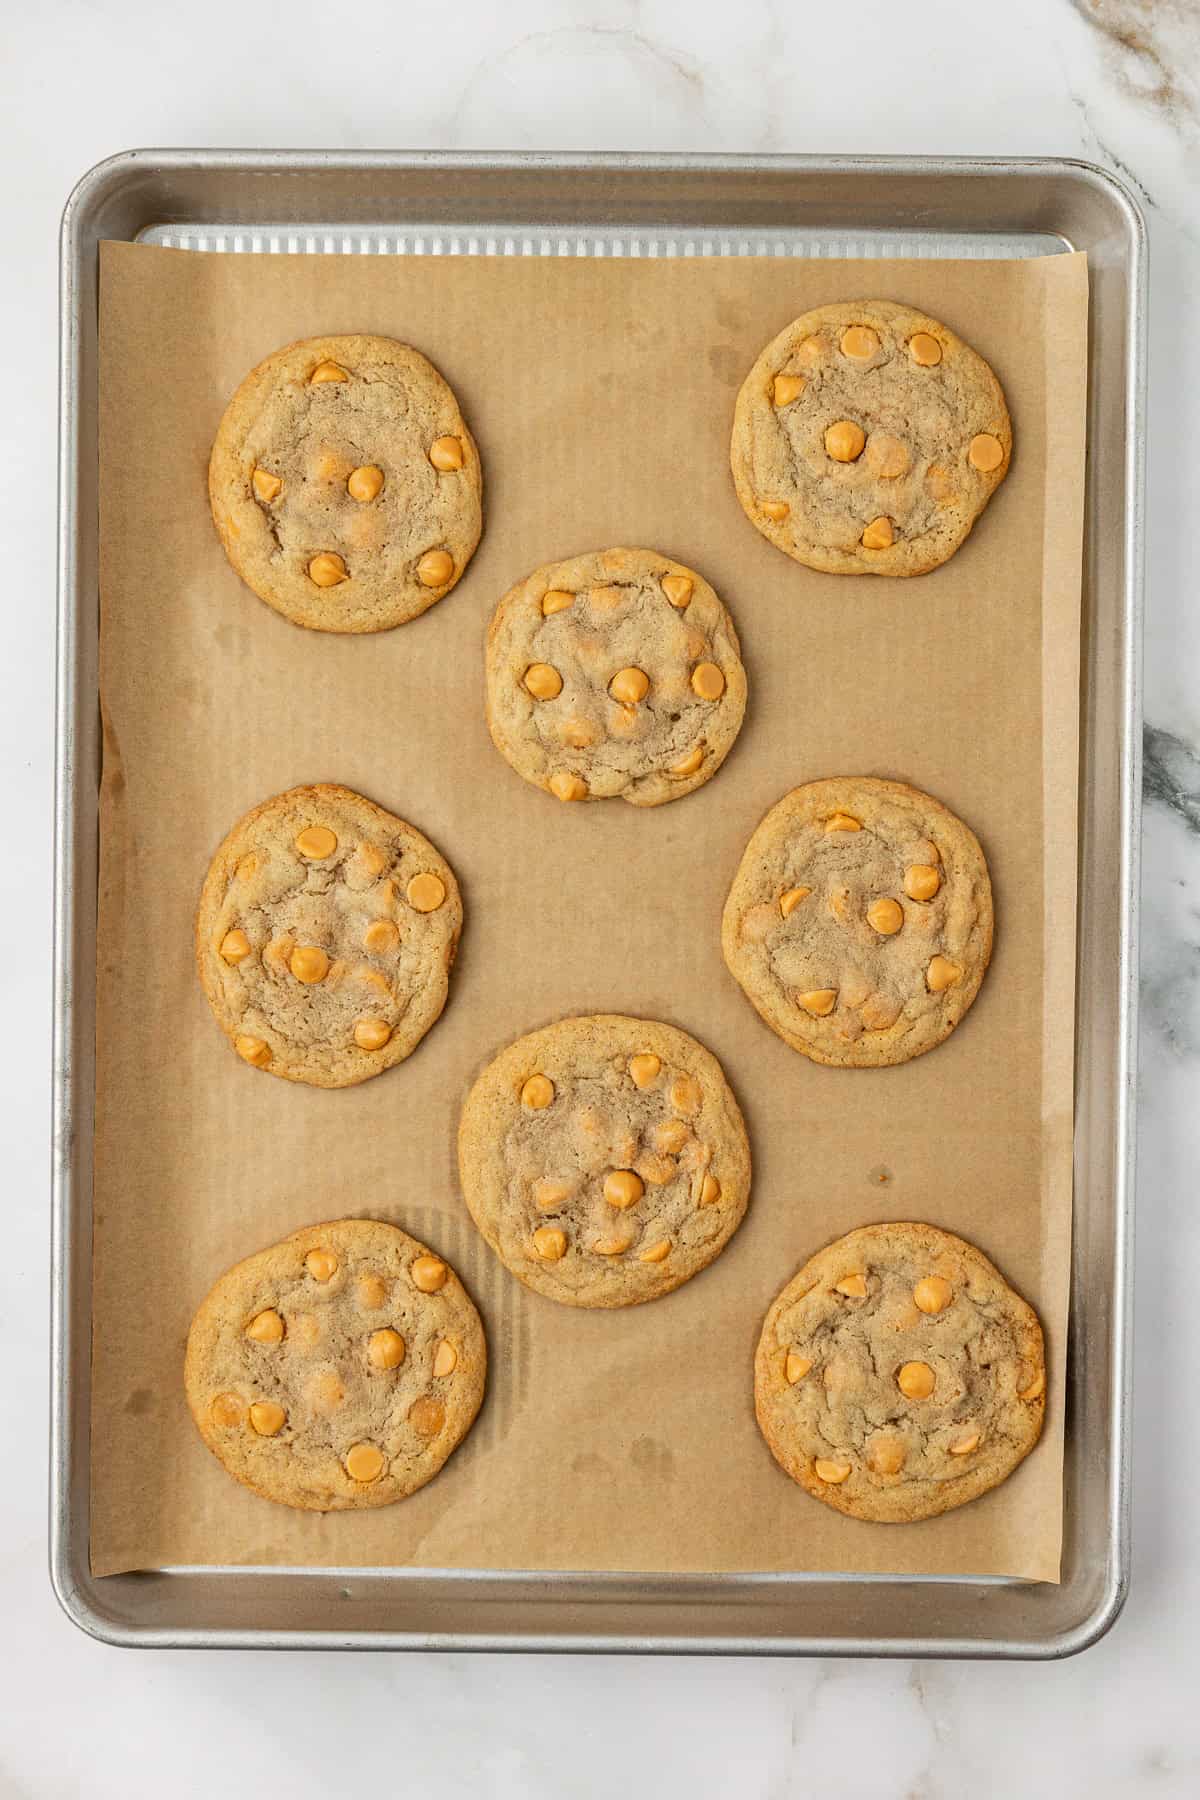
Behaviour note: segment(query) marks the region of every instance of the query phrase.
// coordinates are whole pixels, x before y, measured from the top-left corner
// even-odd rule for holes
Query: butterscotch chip
[[[786,919],[804,899],[808,897],[812,890],[807,887],[794,887],[786,890],[780,897],[779,904],[780,913]]]
[[[284,484],[280,478],[266,469],[255,467],[252,476],[252,486],[257,499],[268,504],[281,493]]]
[[[651,550],[611,548],[536,570],[501,599],[488,632],[486,667],[488,723],[497,748],[524,779],[565,801],[594,801],[618,796],[638,806],[657,805],[692,791],[715,774],[741,727],[747,689],[736,632],[718,596],[700,575]]]
[[[311,826],[304,829],[297,834],[294,841],[296,849],[302,857],[311,860],[323,860],[331,856],[338,847],[338,838],[332,830],[324,826]],[[257,857],[254,862],[257,868]]]
[[[369,1052],[376,1052],[384,1048],[390,1040],[392,1033],[392,1028],[384,1018],[364,1017],[357,1021],[354,1028],[354,1040],[358,1047]]]
[[[953,1298],[953,1290],[949,1282],[940,1275],[923,1276],[915,1285],[913,1291],[914,1302],[920,1311],[928,1315],[937,1315],[947,1308]]]
[[[774,522],[781,522],[788,518],[791,509],[788,502],[780,500],[762,500],[759,504],[759,509],[766,518]]]
[[[548,784],[550,791],[560,800],[566,802],[578,802],[588,797],[588,785],[582,778],[568,771],[557,771],[550,776]]]
[[[816,1458],[813,1464],[813,1471],[819,1481],[826,1484],[839,1484],[845,1481],[851,1473],[851,1464],[838,1462],[825,1458]]]
[[[329,968],[329,959],[327,953],[318,946],[303,945],[295,947],[289,958],[289,968],[296,979],[307,985],[313,985],[323,980]]]
[[[385,919],[374,919],[366,928],[363,939],[364,947],[370,952],[377,955],[387,954],[397,947],[400,935],[398,926],[393,921]]]
[[[423,870],[410,880],[405,891],[409,904],[419,913],[431,913],[444,904],[447,891],[445,882],[436,874]]]
[[[854,1272],[835,1282],[835,1291],[847,1297],[854,1298],[864,1298],[867,1294],[867,1285],[864,1275],[860,1272]]]
[[[852,325],[842,333],[839,346],[843,355],[851,360],[863,362],[871,360],[880,349],[880,339],[878,333],[868,326]]]
[[[264,1309],[255,1315],[246,1327],[246,1335],[257,1343],[272,1344],[282,1341],[285,1331],[284,1320],[276,1309]]]
[[[716,665],[710,662],[699,662],[692,671],[691,680],[692,689],[701,699],[711,701],[719,699],[725,691],[726,681],[722,670]]]
[[[631,666],[618,671],[609,684],[609,692],[613,699],[624,705],[631,706],[639,704],[648,694],[650,686],[649,677],[639,668]]]
[[[702,742],[680,760],[668,766],[667,775],[673,779],[678,780],[695,774],[704,763],[705,747]]]
[[[445,1423],[446,1411],[441,1401],[422,1396],[415,1401],[409,1410],[408,1422],[421,1437],[431,1439],[437,1436]]]
[[[455,471],[463,468],[466,458],[462,440],[455,436],[446,435],[435,439],[429,450],[429,460],[436,469],[444,472]]]
[[[273,1437],[283,1428],[287,1416],[284,1408],[275,1402],[269,1401],[253,1402],[249,1408],[249,1418],[251,1426],[256,1434],[263,1437]]]
[[[541,1294],[578,1306],[621,1307],[663,1295],[701,1269],[722,1249],[744,1213],[749,1185],[749,1154],[740,1115],[716,1062],[695,1040],[667,1025],[612,1015],[563,1020],[513,1044],[482,1072],[468,1097],[459,1128],[459,1166],[463,1192],[478,1228],[508,1269]],[[523,1101],[530,1066],[551,1068],[554,1104],[531,1110]],[[709,1175],[710,1163],[720,1170],[720,1181]]]
[[[904,921],[903,911],[897,902],[889,897],[880,897],[871,902],[867,909],[867,919],[873,930],[882,935],[893,935],[901,929]]]
[[[665,1260],[670,1253],[672,1246],[670,1238],[665,1238],[657,1241],[639,1252],[638,1260],[644,1263],[660,1263]]]
[[[990,473],[997,469],[1004,460],[1005,456],[1004,446],[997,438],[989,434],[977,434],[971,441],[968,451],[968,460],[973,468],[984,473]]]
[[[838,420],[828,427],[824,434],[824,445],[829,456],[839,463],[848,463],[856,460],[862,453],[866,440],[865,433],[857,423],[849,420]]]
[[[238,928],[225,933],[220,943],[219,954],[228,963],[238,963],[250,954],[251,946],[245,932]]]
[[[931,992],[939,993],[954,986],[961,980],[962,970],[959,965],[938,954],[931,960],[926,971],[926,983]]]
[[[324,1283],[332,1279],[339,1266],[336,1254],[327,1248],[317,1247],[308,1252],[305,1257],[305,1266],[308,1272],[315,1280]]]
[[[879,1522],[901,1522],[929,1517],[970,1501],[1005,1479],[1033,1447],[1041,1430],[1045,1402],[1024,1403],[1019,1390],[1026,1377],[1044,1379],[1042,1333],[1035,1314],[977,1248],[929,1224],[901,1223],[865,1226],[817,1253],[782,1290],[767,1313],[755,1358],[755,1407],[760,1428],[781,1468],[810,1493],[851,1516]],[[838,1283],[849,1262],[864,1271],[866,1294],[850,1308],[837,1298]],[[911,1304],[925,1282],[941,1281],[956,1299],[929,1310]],[[819,1466],[823,1461],[848,1471],[835,1490]],[[793,1379],[794,1359],[804,1364],[804,1379]]]
[[[813,1366],[813,1360],[790,1350],[786,1353],[785,1368],[785,1378],[789,1384],[793,1385],[804,1378],[811,1370]]]
[[[726,902],[721,936],[726,963],[761,1016],[784,1040],[816,1061],[842,1067],[879,1067],[903,1062],[937,1045],[957,1026],[978,993],[992,950],[991,886],[982,851],[969,829],[932,798],[902,784],[862,776],[814,782],[791,792],[770,810],[749,841]],[[933,870],[938,879],[915,884],[928,898],[909,908],[896,897],[913,887],[910,870]],[[794,885],[810,890],[803,903],[784,917],[778,896]]]
[[[532,1110],[541,1110],[549,1107],[555,1096],[555,1086],[545,1075],[537,1074],[526,1080],[521,1089],[521,1101],[523,1106]]]
[[[558,1228],[543,1226],[537,1228],[532,1235],[532,1241],[537,1255],[545,1261],[557,1262],[564,1256],[567,1246],[567,1240],[565,1232]]]
[[[219,1024],[244,1058],[288,1080],[324,1087],[349,1086],[405,1059],[442,1011],[463,919],[454,875],[431,843],[415,828],[344,787],[323,786],[293,790],[263,803],[233,827],[214,857],[203,886],[196,926],[197,961],[202,985]],[[231,962],[222,948],[247,920],[261,949]],[[393,918],[399,887],[410,894],[402,935]],[[362,959],[364,950],[387,958],[386,974]]]
[[[334,1221],[303,1231],[248,1258],[222,1276],[198,1310],[189,1334],[184,1375],[188,1402],[202,1437],[230,1474],[265,1498],[320,1512],[387,1504],[415,1491],[435,1475],[470,1428],[482,1398],[486,1365],[485,1339],[478,1314],[455,1274],[423,1245],[391,1225],[359,1219]],[[289,1322],[285,1338],[268,1349],[245,1336],[244,1320],[262,1309],[266,1296]],[[412,1287],[407,1271],[424,1259],[438,1264],[446,1278],[432,1296]],[[333,1257],[346,1279],[314,1285],[306,1262],[312,1252]],[[389,1292],[395,1296],[396,1313],[378,1318]],[[315,1335],[297,1329],[304,1318],[317,1324]],[[433,1374],[439,1382],[436,1402],[427,1391]],[[372,1312],[379,1328],[365,1328]]]
[[[861,541],[864,548],[871,550],[879,550],[888,548],[894,543],[895,535],[891,520],[884,514],[869,523],[864,529]]]
[[[796,399],[804,390],[806,384],[804,378],[793,375],[781,374],[775,376],[772,386],[772,397],[776,407],[786,406]]]
[[[935,1386],[935,1374],[927,1363],[915,1361],[906,1363],[899,1369],[896,1379],[901,1393],[910,1400],[925,1400],[933,1393]]]
[[[406,1346],[403,1337],[392,1328],[383,1328],[372,1333],[367,1342],[367,1358],[373,1368],[383,1371],[389,1371],[399,1367],[405,1358]]]
[[[313,339],[277,350],[247,376],[230,402],[218,431],[208,470],[212,516],[229,560],[240,577],[267,603],[299,625],[338,632],[368,632],[402,624],[432,606],[463,575],[480,537],[482,484],[477,450],[449,386],[420,352],[388,338],[359,335]]]
[[[376,1482],[384,1472],[385,1458],[377,1445],[367,1442],[359,1442],[350,1447],[344,1459],[346,1473],[352,1481],[363,1484]]]
[[[308,562],[308,574],[312,582],[320,588],[329,588],[349,579],[349,574],[345,561],[338,553],[322,552]]]
[[[347,481],[347,491],[354,500],[361,504],[369,504],[377,498],[384,486],[384,475],[382,470],[374,465],[364,465],[353,470]]]
[[[923,902],[932,899],[941,885],[941,876],[938,869],[930,865],[913,864],[906,869],[904,877],[904,891],[912,899]]]
[[[542,663],[534,663],[524,672],[523,685],[537,699],[545,700],[552,699],[561,693],[563,684],[561,675],[552,666]]]
[[[425,588],[445,588],[451,581],[455,572],[454,557],[444,549],[432,549],[419,558],[416,568],[417,579]]]
[[[816,1017],[825,1017],[832,1013],[837,1002],[838,990],[826,988],[806,991],[797,995],[798,1004],[810,1015]]]
[[[617,1170],[610,1173],[605,1179],[603,1189],[604,1198],[610,1205],[622,1209],[630,1207],[638,1202],[644,1194],[644,1185],[640,1177],[631,1170]]]
[[[441,1259],[428,1255],[424,1255],[417,1258],[412,1264],[409,1272],[413,1284],[421,1293],[430,1294],[436,1292],[444,1286],[450,1275],[448,1267]]]
[[[1012,438],[1003,393],[991,369],[977,353],[940,323],[893,301],[851,302],[819,307],[796,320],[767,345],[747,376],[736,403],[730,461],[739,502],[756,528],[795,560],[824,572],[906,576],[928,572],[957,551],[1007,471]],[[776,402],[776,384],[804,368],[806,384],[783,407]],[[765,514],[764,494],[787,509],[773,517]]]
[[[633,1241],[632,1236],[605,1236],[593,1240],[590,1247],[593,1253],[606,1257],[621,1257],[630,1248]]]

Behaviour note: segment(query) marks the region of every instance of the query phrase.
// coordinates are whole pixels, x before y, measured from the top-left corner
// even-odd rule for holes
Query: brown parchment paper
[[[1077,705],[1087,274],[1081,255],[1012,262],[512,259],[220,256],[106,243],[101,257],[102,691],[104,718],[95,1205],[92,1562],[97,1573],[181,1563],[655,1570],[832,1570],[1058,1576],[1070,1205]],[[452,1259],[481,1308],[492,1352],[489,1391],[478,1425],[435,1482],[401,1504],[360,1514],[296,1514],[235,1486],[201,1444],[184,1405],[180,1365],[191,1312],[227,1264],[302,1225],[349,1212],[400,1222]],[[1010,1481],[976,1504],[917,1526],[871,1526],[823,1509],[775,1467],[752,1418],[751,1356],[768,1302],[815,1247],[878,1218],[927,1219],[974,1239],[1042,1313],[1051,1357],[1048,1422],[1041,1446]],[[524,1291],[477,1237],[457,1188],[454,1140],[461,1099],[481,1065],[514,1036],[568,1013],[605,1009],[662,1018],[693,1032],[719,1056],[746,1113],[756,1171],[747,1221],[716,1264],[664,1301],[612,1313],[564,1308]],[[206,509],[206,457],[228,395],[263,354],[301,335],[390,333],[425,350],[453,385],[482,449],[486,535],[461,586],[418,621],[383,635],[347,638],[296,629],[256,599],[226,565]],[[446,1014],[407,1063],[353,1090],[325,1092],[266,1078],[240,1065],[207,1011],[193,970],[193,908],[210,855],[229,825],[256,801],[296,783],[345,782],[417,824],[450,859],[465,892],[466,928]],[[980,834],[996,884],[995,960],[972,1012],[944,1046],[898,1070],[841,1072],[807,1063],[760,1023],[721,962],[720,909],[746,839],[767,808],[795,783],[846,771],[904,778],[944,800]],[[1016,431],[1012,471],[966,546],[941,571],[910,581],[819,576],[776,553],[741,515],[727,466],[735,390],[764,343],[803,309],[854,295],[896,297],[946,320],[989,359],[1004,384]],[[746,727],[722,772],[697,794],[659,809],[559,805],[520,780],[491,748],[483,712],[482,635],[498,596],[535,564],[611,543],[656,546],[702,570],[734,612],[751,681]]]

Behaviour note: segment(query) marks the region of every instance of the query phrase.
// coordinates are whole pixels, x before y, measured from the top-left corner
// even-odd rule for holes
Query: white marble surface
[[[0,1275],[0,1435],[7,1466],[0,1516],[0,1795],[118,1797],[250,1793],[529,1797],[838,1795],[838,1800],[982,1800],[988,1796],[1181,1797],[1200,1793],[1200,1711],[1194,1701],[1200,1556],[1193,1532],[1200,1463],[1195,1397],[1200,1354],[1200,1241],[1194,1175],[1200,1155],[1200,616],[1193,597],[1196,451],[1200,428],[1196,178],[1200,171],[1200,22],[1194,0],[923,0],[919,8],[878,0],[821,8],[798,0],[456,0],[440,5],[212,0],[194,12],[152,0],[0,0],[0,127],[8,259],[0,294],[0,476],[8,682],[0,725],[6,787],[1,942],[9,1024],[0,1051],[8,1175]],[[1153,327],[1146,707],[1151,751],[1145,839],[1145,1018],[1142,1085],[1135,1576],[1131,1601],[1114,1635],[1082,1658],[1058,1667],[813,1663],[116,1653],[87,1641],[57,1613],[44,1570],[44,1472],[51,636],[53,600],[55,272],[57,212],[76,175],[107,153],[135,144],[304,145],[1068,154],[1119,166],[1146,197],[1152,233]]]

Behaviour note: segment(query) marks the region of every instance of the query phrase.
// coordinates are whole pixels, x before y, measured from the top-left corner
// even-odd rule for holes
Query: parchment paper
[[[659,1570],[837,1570],[1005,1574],[1057,1580],[1061,1531],[1063,1390],[1070,1220],[1077,706],[1087,275],[1081,255],[1016,262],[516,259],[223,256],[105,244],[101,262],[102,694],[104,713],[95,1213],[92,1564],[98,1573],[179,1563]],[[412,1499],[364,1514],[298,1514],[236,1487],[201,1444],[185,1407],[180,1369],[191,1312],[229,1263],[303,1225],[349,1212],[400,1222],[450,1258],[480,1305],[492,1351],[489,1391],[478,1425],[438,1478]],[[1044,1441],[1013,1479],[979,1502],[920,1526],[877,1526],[845,1519],[809,1498],[774,1465],[752,1418],[751,1356],[768,1302],[814,1248],[876,1218],[928,1219],[975,1240],[1042,1313],[1051,1363]],[[525,1292],[478,1238],[457,1189],[454,1137],[462,1097],[483,1063],[514,1036],[568,1013],[605,1009],[662,1018],[693,1032],[719,1056],[746,1113],[756,1167],[747,1221],[715,1265],[664,1301],[612,1313],[568,1309]],[[486,536],[461,587],[418,621],[384,635],[344,638],[296,629],[257,600],[228,568],[207,514],[205,464],[221,411],[243,374],[267,352],[302,335],[358,331],[392,334],[422,348],[451,382],[482,448]],[[449,858],[463,886],[467,924],[446,1014],[407,1063],[355,1089],[328,1093],[263,1077],[240,1064],[210,1016],[193,970],[193,908],[210,855],[229,825],[260,798],[318,779],[346,783],[417,824]],[[796,783],[846,771],[902,778],[940,797],[978,832],[992,867],[998,920],[994,962],[973,1010],[945,1045],[907,1066],[878,1072],[825,1070],[790,1050],[757,1019],[720,959],[720,909],[746,839],[767,808]],[[966,546],[939,572],[910,581],[822,576],[789,562],[750,527],[735,500],[727,463],[733,396],[763,344],[803,309],[853,296],[899,298],[946,320],[992,363],[1005,387],[1016,431],[1012,471]],[[499,594],[538,563],[612,543],[655,546],[703,571],[734,612],[751,681],[746,727],[722,772],[695,796],[648,812],[618,802],[564,808],[518,779],[492,748],[483,719],[482,634]]]

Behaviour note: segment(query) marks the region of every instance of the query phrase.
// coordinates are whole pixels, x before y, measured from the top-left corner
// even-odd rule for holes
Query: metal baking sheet
[[[113,158],[84,175],[67,204],[62,229],[53,1195],[51,1573],[57,1597],[79,1627],[110,1643],[175,1646],[546,1649],[731,1653],[1058,1657],[1100,1637],[1121,1610],[1129,1572],[1129,1332],[1140,758],[1141,547],[1145,332],[1145,234],[1137,203],[1116,179],[1088,163],[1050,160],[460,155],[427,153],[138,151]],[[1027,256],[1086,250],[1091,271],[1087,509],[1084,554],[1073,1305],[1068,1348],[1066,1507],[1062,1583],[841,1575],[541,1575],[490,1571],[172,1568],[94,1579],[88,1566],[90,1281],[98,796],[97,246],[106,237],[226,254],[512,255]]]

